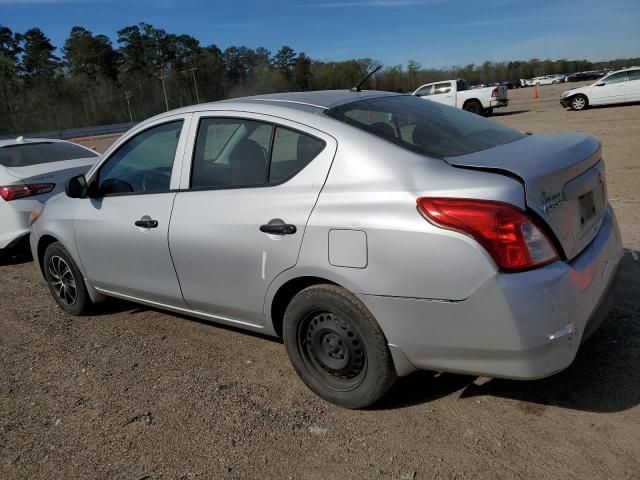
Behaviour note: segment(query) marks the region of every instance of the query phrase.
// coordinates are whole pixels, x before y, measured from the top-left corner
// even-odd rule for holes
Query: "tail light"
[[[422,197],[417,199],[418,209],[433,223],[443,228],[459,232],[472,237],[486,249],[501,270],[516,271],[529,269],[547,264],[558,258],[557,252],[547,237],[525,212],[512,205],[501,202],[471,199],[439,198]]]
[[[492,90],[491,97],[497,97],[498,95],[498,89],[497,87]]]
[[[51,192],[55,186],[55,184],[49,183],[45,183],[41,184],[20,184],[5,186],[0,186],[0,196],[6,201],[10,201],[14,200]]]

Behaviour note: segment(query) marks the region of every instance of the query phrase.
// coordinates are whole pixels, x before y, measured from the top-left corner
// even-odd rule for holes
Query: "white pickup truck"
[[[507,91],[507,86],[500,86],[470,89],[464,80],[456,80],[442,81],[424,85],[415,90],[412,94],[422,98],[463,109],[478,114],[488,116],[492,114],[494,108],[505,107],[508,105]]]

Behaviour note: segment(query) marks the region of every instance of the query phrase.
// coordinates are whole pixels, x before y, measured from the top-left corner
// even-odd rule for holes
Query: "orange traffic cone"
[[[534,99],[538,99],[539,97],[538,91],[538,87],[536,83],[533,88],[533,97]]]

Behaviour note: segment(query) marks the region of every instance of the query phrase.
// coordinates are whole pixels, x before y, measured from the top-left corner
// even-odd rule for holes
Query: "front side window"
[[[451,157],[475,152],[491,148],[525,138],[525,134],[470,113],[435,102],[425,102],[411,95],[398,95],[355,101],[335,107],[325,112],[329,116],[392,142],[410,151],[437,158]],[[362,120],[384,117],[388,128],[378,128],[373,124]]]
[[[183,124],[181,120],[156,126],[142,132],[132,138],[122,145],[105,163],[98,172],[98,192],[103,195],[129,193],[153,193],[169,191],[171,176],[178,143]]]
[[[433,89],[434,85],[429,85],[419,89],[416,93],[416,95],[420,97],[429,96],[433,94]]]
[[[324,147],[324,142],[308,135],[293,130],[263,122],[242,119],[212,118],[201,119],[198,130],[192,168],[191,188],[230,188],[253,187],[282,183],[295,175],[320,153]]]
[[[608,84],[618,83],[623,82],[626,80],[627,74],[626,72],[619,72],[621,73],[614,74],[602,80],[603,83]]]

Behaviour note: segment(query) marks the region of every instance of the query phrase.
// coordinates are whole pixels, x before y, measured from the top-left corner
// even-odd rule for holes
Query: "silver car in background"
[[[38,138],[27,139],[20,137],[10,140],[0,140],[0,250],[10,249],[22,243],[29,233],[29,218],[31,213],[39,208],[51,197],[64,191],[65,184],[72,177],[86,172],[97,162],[98,154],[82,146],[62,140]]]
[[[137,125],[108,150],[89,174],[71,179],[65,194],[52,199],[33,219],[31,242],[33,255],[59,306],[77,316],[105,297],[115,297],[282,338],[296,372],[322,398],[351,409],[368,406],[383,396],[397,378],[420,368],[526,380],[548,376],[570,365],[582,341],[599,326],[607,311],[612,284],[623,250],[615,215],[608,203],[600,142],[585,134],[527,135],[469,113],[412,96],[378,92],[328,91],[268,95],[198,105],[162,114]]]

